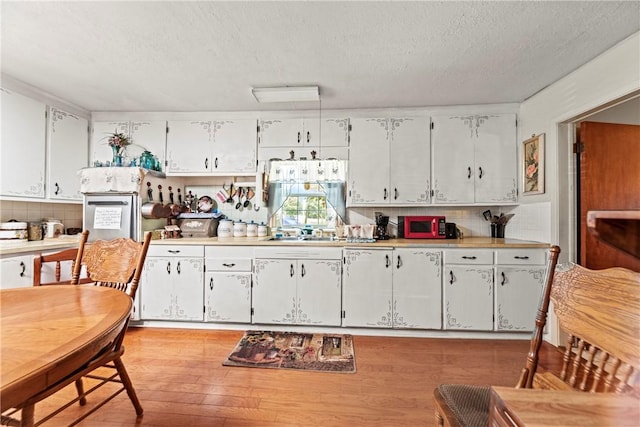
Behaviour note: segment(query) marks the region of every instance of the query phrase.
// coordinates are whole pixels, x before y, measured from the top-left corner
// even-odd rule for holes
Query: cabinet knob
[[[387,190],[388,189],[384,188],[383,197],[384,200],[387,200],[388,192],[387,194]]]
[[[209,283],[210,290],[213,290],[213,278],[210,278],[210,285]]]
[[[205,169],[208,169],[208,158],[205,158]]]
[[[171,265],[169,260],[167,263],[167,267],[166,269],[168,274],[171,274]]]
[[[471,177],[472,172],[471,167],[468,167],[468,179],[472,178]]]
[[[401,258],[398,254],[397,259],[397,268],[398,270],[401,266]]]
[[[385,254],[386,262],[385,268],[386,267],[388,269],[391,264],[390,259],[388,253],[386,256]]]
[[[177,265],[176,269],[178,274],[182,273],[181,272],[181,264],[179,260],[177,263]]]
[[[397,200],[398,198],[398,192],[397,188],[394,188],[394,200]]]
[[[307,144],[311,143],[310,142],[310,133],[311,132],[307,131],[307,136],[306,134],[307,140]]]
[[[483,172],[482,167],[479,167],[479,179],[481,179],[483,175]]]
[[[301,269],[301,277],[304,277],[306,273],[304,264],[302,264]]]
[[[454,276],[452,270],[450,270],[450,279],[449,283],[452,284],[453,284],[454,280]]]
[[[301,134],[299,131],[297,134],[297,143],[300,144],[301,140]]]
[[[60,188],[58,184],[59,183],[55,183],[55,189],[56,187],[54,194],[57,195],[59,194]]]
[[[506,277],[504,272],[501,272],[501,276],[502,278],[501,282],[501,286],[504,286],[506,282]]]
[[[26,269],[26,267],[25,263],[21,261],[20,264],[20,266],[22,269],[19,275],[21,276],[19,277],[24,277]]]
[[[218,167],[218,158],[217,156],[214,160],[214,168],[217,169]]]
[[[294,275],[294,269],[293,264],[290,264],[290,277],[293,277]]]

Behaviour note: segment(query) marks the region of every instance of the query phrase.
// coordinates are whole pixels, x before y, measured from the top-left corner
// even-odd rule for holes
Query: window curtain
[[[340,217],[344,220],[346,216],[345,184],[346,180],[346,161],[340,160],[287,160],[283,161],[271,161],[269,171],[269,199],[268,204],[270,216],[281,209],[285,201],[297,184],[312,183],[318,183],[325,193],[326,199]]]

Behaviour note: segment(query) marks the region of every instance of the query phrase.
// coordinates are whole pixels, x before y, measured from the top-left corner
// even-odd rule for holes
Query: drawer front
[[[342,247],[312,247],[290,246],[282,246],[280,247],[256,247],[255,252],[255,258],[284,259],[334,259],[338,260],[342,258]]]
[[[446,250],[444,253],[444,264],[493,264],[493,250]]]
[[[204,247],[195,245],[191,246],[192,245],[150,245],[147,253],[147,257],[153,256],[164,257],[176,256],[177,257],[204,257]]]
[[[546,250],[542,249],[502,249],[496,251],[496,264],[501,265],[541,265],[545,264],[546,256]]]
[[[244,258],[206,258],[206,271],[215,271],[226,272],[224,271],[232,272],[239,271],[250,272],[252,269],[252,259]]]
[[[205,257],[208,258],[230,259],[245,258],[254,258],[254,246],[220,246],[216,245],[214,246],[205,246]]]

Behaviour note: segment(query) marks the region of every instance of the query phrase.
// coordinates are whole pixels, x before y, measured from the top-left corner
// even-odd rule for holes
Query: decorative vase
[[[120,148],[114,145],[115,146],[111,146],[112,150],[112,165],[115,166],[121,166],[122,160],[122,158],[119,153],[120,149]]]

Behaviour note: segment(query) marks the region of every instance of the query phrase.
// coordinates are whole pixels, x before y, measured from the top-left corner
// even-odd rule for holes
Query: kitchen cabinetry
[[[441,329],[441,251],[425,248],[368,249],[348,248],[344,250],[343,301],[343,326],[418,329]]]
[[[134,157],[139,157],[143,150],[147,150],[157,157],[164,172],[165,168],[165,148],[167,129],[167,122],[163,120],[156,121],[105,121],[93,122],[92,129],[90,154],[91,152],[90,164],[93,165],[96,160],[101,162],[110,161],[113,157],[111,148],[107,143],[108,137],[115,132],[122,133],[129,136],[133,144],[126,149],[129,156]]]
[[[167,137],[167,154],[168,162],[167,173],[177,175],[201,174],[210,175],[250,175],[256,173],[256,157],[257,125],[256,120],[250,119],[236,120],[180,121],[170,121],[168,125],[169,131]]]
[[[33,283],[33,262],[34,254],[25,255],[7,256],[0,259],[0,289],[4,289],[24,287],[30,287]]]
[[[206,246],[205,251],[206,266],[204,295],[205,301],[205,321],[217,322],[251,323],[251,299],[252,277],[253,247],[214,247]]]
[[[204,272],[204,246],[189,246],[185,245],[167,246],[155,246],[151,245],[149,249],[145,263],[140,291],[141,297],[141,320],[170,320],[203,321],[204,294],[203,288]]]
[[[381,118],[351,119],[349,179],[349,190],[347,202],[348,206],[371,205],[425,205],[430,203],[430,146],[429,117],[415,117],[411,118]]]
[[[8,196],[45,198],[45,160],[46,108],[45,104],[9,90],[2,88],[0,91],[2,122],[0,154],[0,194]]]
[[[88,165],[88,120],[56,108],[51,107],[48,116],[49,138],[47,156],[48,160],[47,195],[48,199],[75,200],[81,201],[80,182],[77,172]]]
[[[465,249],[455,250],[444,250],[443,299],[444,321],[444,329],[453,330],[489,331],[493,329],[494,312],[493,303],[494,296],[493,287],[494,282],[493,251],[489,250],[475,249],[469,250]]]
[[[434,116],[431,137],[433,152],[433,203],[451,204],[474,203],[512,203],[517,201],[516,154],[516,119],[514,114]]]
[[[501,249],[496,251],[495,300],[495,331],[532,331],[544,283],[546,270],[546,251],[541,249]]]
[[[304,157],[311,160],[313,150],[318,158],[335,158],[341,160],[348,160],[349,132],[349,118],[343,118],[296,118],[294,119],[264,119],[259,122],[260,133],[259,142],[259,160],[268,160],[274,158],[283,159],[290,159],[292,150],[295,160]]]
[[[341,309],[341,248],[314,248],[287,247],[275,248],[257,247],[255,251],[255,282],[253,290],[253,323],[276,324],[297,324],[331,326],[339,326]]]

